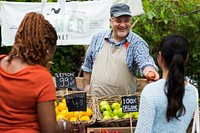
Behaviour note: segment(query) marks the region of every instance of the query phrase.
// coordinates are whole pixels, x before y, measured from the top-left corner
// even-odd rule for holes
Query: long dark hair
[[[185,82],[184,75],[184,63],[187,58],[188,52],[189,47],[187,39],[184,36],[175,34],[172,34],[167,36],[162,39],[160,45],[159,50],[165,62],[165,67],[169,70],[166,84],[165,85],[165,93],[167,97],[168,101],[166,116],[168,122],[169,121],[174,118],[178,119],[181,116],[185,114],[185,106],[184,106],[182,101],[185,91],[185,85],[184,80]]]

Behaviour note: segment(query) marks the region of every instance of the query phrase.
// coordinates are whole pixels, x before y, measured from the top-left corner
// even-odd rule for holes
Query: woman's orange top
[[[56,91],[54,83],[51,75],[47,69],[39,65],[35,65],[33,66],[29,66],[22,70],[16,73],[12,74],[10,74],[6,72],[0,67],[0,133],[39,133],[40,131],[39,124],[37,116],[37,103],[42,102],[54,100],[56,100]],[[0,60],[6,56],[0,55]],[[48,109],[47,112],[48,114]]]

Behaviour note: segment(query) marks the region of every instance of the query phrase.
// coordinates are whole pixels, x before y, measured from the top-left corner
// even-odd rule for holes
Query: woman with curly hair
[[[33,12],[31,12],[26,14],[20,25],[16,34],[14,44],[11,51],[8,55],[0,55],[0,133],[59,133],[64,132],[69,133],[73,131],[72,122],[61,119],[56,122],[54,102],[56,99],[56,91],[54,83],[51,75],[47,69],[46,66],[52,59],[56,50],[57,34],[53,26],[45,19],[43,15]]]

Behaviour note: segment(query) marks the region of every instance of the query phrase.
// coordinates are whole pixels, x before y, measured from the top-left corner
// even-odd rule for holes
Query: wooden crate
[[[136,92],[141,93],[143,89],[147,84],[147,83],[146,79],[142,78],[143,79],[137,79],[137,88]]]
[[[123,127],[130,126],[130,120],[131,119],[127,118],[111,119],[103,120],[103,118],[99,105],[101,101],[108,101],[108,102],[111,107],[112,103],[117,102],[118,102],[118,104],[123,96],[127,96],[129,95],[116,95],[114,96],[110,96],[98,97],[96,103],[96,112],[97,124],[98,122],[101,126],[106,127]],[[138,119],[132,118],[132,126],[136,126],[137,120]],[[138,102],[140,97],[137,93],[134,94],[128,96],[136,96],[138,97]]]
[[[115,131],[120,131],[120,133],[131,133],[131,127],[101,127],[97,128],[87,128],[87,133],[100,133],[98,132],[104,129],[108,130],[110,133],[114,132]],[[132,131],[134,132],[135,127],[132,127]]]
[[[89,126],[90,126],[96,122],[96,109],[97,111],[96,106],[96,98],[93,96],[89,94],[87,94],[87,102],[86,100],[87,104],[87,107],[91,109],[92,111],[93,112],[90,120],[86,122],[83,122],[86,127]],[[61,90],[60,90],[56,92],[57,94],[56,93],[57,98],[57,102],[61,102],[64,97],[64,95],[68,93],[69,94],[82,93],[85,91],[69,91],[66,93],[65,89]],[[78,126],[78,122],[73,122],[74,126],[74,127],[78,127],[77,124]]]

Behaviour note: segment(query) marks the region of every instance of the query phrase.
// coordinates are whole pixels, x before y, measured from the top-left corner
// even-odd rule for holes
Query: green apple
[[[130,118],[131,116],[131,114],[127,113],[122,117],[126,119],[126,118]]]
[[[114,109],[116,110],[112,110],[114,111],[112,112],[114,116],[117,116],[118,114],[118,109]]]
[[[119,108],[117,113],[118,117],[122,118],[122,117],[126,114],[122,112],[122,108],[121,107]]]
[[[122,105],[122,100],[120,100],[120,108]]]
[[[112,112],[106,110],[106,111],[103,112],[103,116],[109,115],[110,117],[112,113]]]
[[[134,118],[136,115],[139,115],[139,112],[131,112],[131,114]]]
[[[108,101],[102,100],[104,101],[101,101],[99,105],[100,105],[101,108],[103,105],[109,105]]]
[[[116,114],[114,117],[113,115],[113,119],[119,119],[119,118]]]
[[[112,103],[111,107],[113,109],[111,110],[119,109],[121,107],[120,104],[121,103],[116,102]]]
[[[139,114],[138,114],[133,117],[136,119],[138,119],[139,118]]]
[[[111,119],[111,116],[107,115],[106,114],[103,118],[103,120],[106,120]]]
[[[113,114],[111,110],[111,116],[110,114],[111,118],[113,118],[114,115]]]
[[[106,104],[104,106],[103,104],[100,108],[101,112],[108,111],[112,110],[111,109],[110,105]]]

